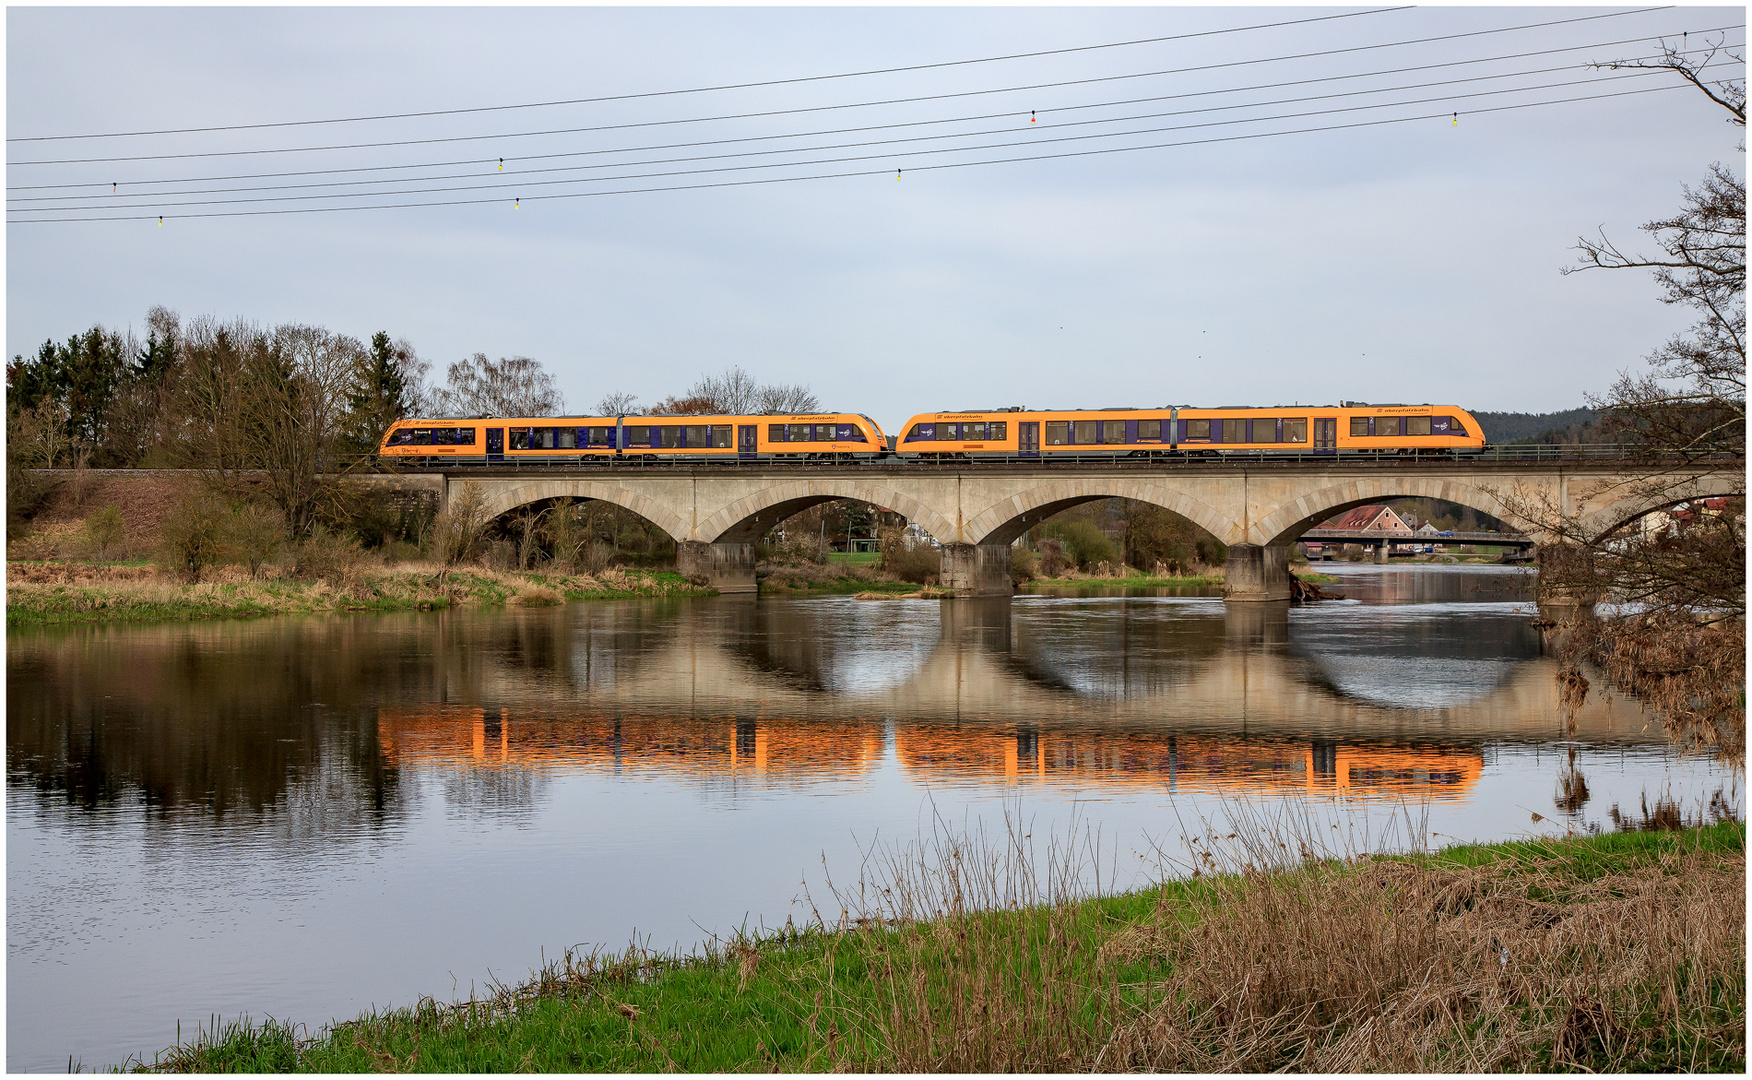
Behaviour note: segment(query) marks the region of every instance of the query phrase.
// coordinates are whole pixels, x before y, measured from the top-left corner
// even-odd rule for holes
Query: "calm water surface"
[[[1668,793],[1692,808],[1720,787],[1739,806],[1735,774],[1706,760],[1675,758],[1634,703],[1593,697],[1566,733],[1527,603],[1530,579],[1513,569],[1339,565],[1347,600],[1289,612],[1233,611],[1210,596],[1030,594],[993,602],[720,599],[571,605],[560,608],[11,632],[7,642],[7,1068],[17,1071],[106,1066],[154,1054],[216,1013],[322,1022],[520,977],[572,944],[689,946],[714,933],[809,916],[805,892],[823,900],[823,870],[855,879],[860,842],[914,839],[933,819],[997,824],[1019,807],[1040,836],[1077,818],[1102,830],[1123,886],[1151,872],[1153,843],[1178,840],[1181,824],[1241,803],[1384,814],[1407,802],[1425,807],[1435,841],[1500,838],[1606,824],[1611,808]],[[1571,814],[1553,805],[1557,779],[1573,753],[1591,797]]]

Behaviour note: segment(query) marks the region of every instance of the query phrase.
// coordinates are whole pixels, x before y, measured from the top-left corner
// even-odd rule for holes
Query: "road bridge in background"
[[[755,590],[755,545],[777,522],[822,501],[853,499],[898,512],[942,545],[942,583],[962,596],[1010,594],[1010,544],[1029,529],[1069,507],[1116,496],[1161,506],[1195,523],[1228,546],[1225,597],[1234,602],[1287,600],[1290,546],[1317,525],[1352,507],[1404,497],[1437,498],[1473,508],[1506,524],[1524,547],[1549,541],[1536,520],[1550,512],[1566,514],[1591,535],[1605,535],[1622,524],[1678,501],[1745,492],[1743,468],[1694,469],[1656,498],[1647,492],[1648,467],[1629,460],[1526,461],[1484,458],[1240,460],[1177,461],[1119,460],[1103,463],[860,462],[639,465],[521,468],[462,468],[430,473],[376,474],[361,479],[389,490],[424,488],[449,505],[463,485],[477,485],[490,517],[562,499],[593,499],[613,503],[647,519],[677,541],[679,570],[731,593]]]
[[[1490,546],[1512,549],[1511,560],[1519,561],[1529,556],[1537,542],[1530,537],[1519,534],[1479,531],[1448,531],[1437,534],[1425,534],[1379,530],[1331,529],[1316,528],[1305,531],[1298,539],[1298,543],[1322,545],[1322,554],[1327,546],[1353,544],[1374,548],[1377,563],[1389,561],[1390,549],[1395,546],[1421,548],[1449,545],[1462,546]]]

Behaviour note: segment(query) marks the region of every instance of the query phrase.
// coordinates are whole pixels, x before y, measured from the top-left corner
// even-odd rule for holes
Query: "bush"
[[[917,584],[927,584],[939,577],[941,569],[941,554],[939,549],[927,543],[910,546],[905,531],[898,528],[879,529],[880,569],[898,579]]]
[[[313,527],[311,533],[294,547],[293,575],[301,579],[346,586],[356,582],[365,553],[356,540],[319,526]]]
[[[195,488],[184,492],[173,504],[160,530],[159,567],[167,573],[198,583],[204,570],[221,562],[224,552],[227,508],[208,492]]]
[[[126,530],[125,522],[119,508],[113,503],[89,514],[83,524],[84,537],[100,561],[104,559],[109,549],[124,537]]]
[[[1081,571],[1086,572],[1100,562],[1117,562],[1119,558],[1118,548],[1100,529],[1095,523],[1083,518],[1074,518],[1068,521],[1049,523],[1046,530],[1063,544],[1065,554]]]
[[[231,507],[225,522],[224,554],[227,558],[248,566],[252,577],[258,577],[263,564],[278,555],[284,541],[283,521],[278,512],[254,503],[243,503]]]
[[[1054,539],[1044,539],[1039,542],[1040,561],[1039,570],[1041,575],[1048,578],[1058,578],[1072,564],[1065,554],[1061,543]]]
[[[451,501],[451,505],[435,517],[431,530],[433,555],[447,565],[456,565],[475,555],[480,549],[486,524],[484,493],[477,483],[464,483]]]
[[[1020,586],[1033,580],[1038,574],[1038,560],[1034,552],[1020,546],[1012,546],[1011,551],[1010,574],[1013,586]]]

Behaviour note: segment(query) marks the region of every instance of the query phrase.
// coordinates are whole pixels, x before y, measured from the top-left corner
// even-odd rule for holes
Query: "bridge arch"
[[[897,512],[941,542],[950,542],[956,534],[956,524],[918,498],[891,487],[861,479],[825,477],[794,480],[765,487],[736,500],[700,520],[691,538],[710,543],[756,543],[777,522],[819,503],[840,499],[860,501]]]
[[[962,531],[970,543],[982,545],[1007,545],[1050,516],[1080,504],[1105,498],[1124,498],[1160,506],[1192,521],[1226,543],[1238,542],[1239,523],[1165,480],[1100,476],[1054,479],[1026,489],[981,510],[968,519]]]
[[[453,480],[449,495],[452,504],[463,486],[473,482],[484,489],[483,511],[489,521],[529,504],[565,498],[598,500],[619,506],[651,522],[678,543],[688,538],[689,528],[687,519],[668,505],[649,495],[629,489],[611,480],[563,479],[513,480]]]
[[[1669,509],[1680,504],[1707,498],[1745,498],[1744,474],[1736,476],[1717,472],[1674,485],[1661,484],[1653,488],[1641,485],[1629,485],[1621,496],[1582,516],[1578,524],[1581,535],[1589,540],[1598,540],[1651,513]]]
[[[1461,482],[1430,477],[1403,476],[1352,480],[1302,494],[1255,520],[1251,532],[1264,547],[1289,545],[1309,529],[1334,516],[1352,508],[1398,498],[1421,497],[1445,500],[1484,512],[1529,535],[1537,535],[1540,531],[1518,514],[1504,497],[1495,490]]]

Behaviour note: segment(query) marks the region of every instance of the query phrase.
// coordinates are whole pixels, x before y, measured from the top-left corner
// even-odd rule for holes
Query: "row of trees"
[[[292,536],[304,536],[319,518],[338,518],[336,478],[376,447],[390,423],[410,415],[542,415],[562,411],[565,404],[552,375],[527,356],[492,360],[481,353],[448,366],[445,385],[427,384],[428,365],[407,342],[380,331],[367,343],[320,327],[296,324],[266,327],[245,320],[181,319],[175,312],[155,306],[146,317],[146,338],[98,326],[60,342],[46,341],[34,357],[16,356],[7,365],[8,530],[15,531],[45,487],[29,470],[74,467],[160,467],[199,470],[220,494],[264,496],[282,515]]]

